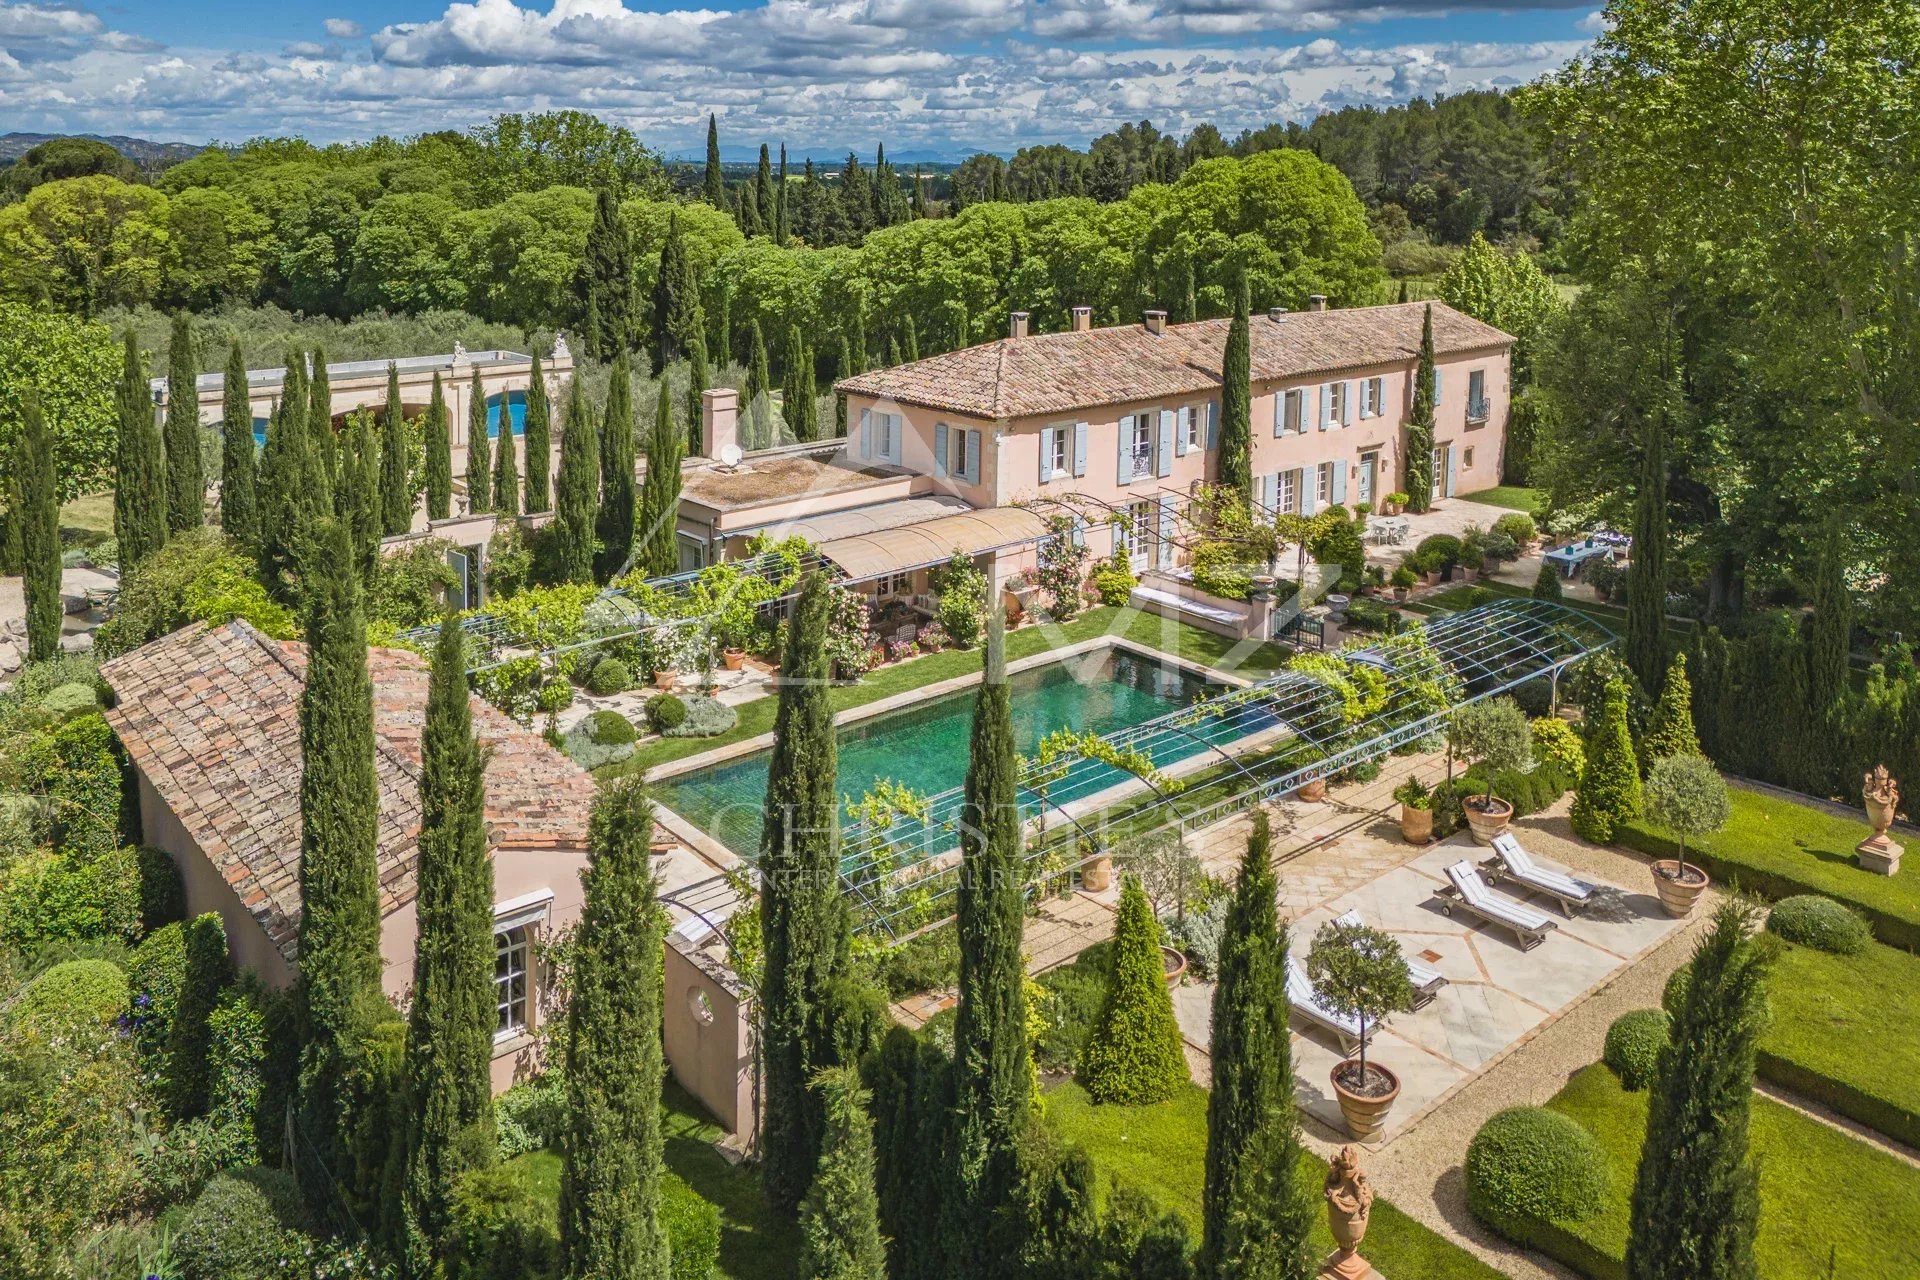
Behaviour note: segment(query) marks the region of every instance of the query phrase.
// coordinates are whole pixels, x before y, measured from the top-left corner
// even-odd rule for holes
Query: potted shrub
[[[1411,589],[1419,580],[1418,575],[1406,565],[1402,564],[1394,569],[1388,580],[1393,588],[1395,599],[1403,602],[1408,598]]]
[[[1430,843],[1433,837],[1432,789],[1418,778],[1410,776],[1392,792],[1393,798],[1401,804],[1400,823],[1403,838],[1410,844],[1418,846]]]
[[[1502,563],[1517,559],[1520,553],[1520,546],[1512,537],[1496,528],[1483,536],[1480,544],[1482,556],[1481,572],[1490,577],[1497,573]]]
[[[1462,804],[1475,841],[1486,846],[1506,831],[1514,812],[1512,804],[1494,795],[1494,780],[1502,773],[1524,772],[1532,766],[1532,740],[1530,726],[1523,710],[1511,698],[1503,697],[1466,704],[1455,711],[1448,728],[1449,748],[1454,755],[1480,762],[1486,776],[1486,794],[1467,797]]]
[[[1395,491],[1386,495],[1382,507],[1382,514],[1389,516],[1397,516],[1404,511],[1410,498],[1409,494],[1403,491]]]
[[[1719,830],[1729,818],[1730,804],[1725,781],[1707,758],[1692,753],[1662,758],[1654,763],[1644,787],[1644,812],[1649,819],[1676,834],[1677,858],[1656,860],[1653,864],[1656,893],[1670,916],[1684,917],[1691,913],[1710,882],[1704,870],[1685,861],[1685,838],[1709,835]]]
[[[1328,922],[1316,933],[1307,958],[1308,975],[1325,1004],[1334,1011],[1358,1022],[1362,1039],[1355,1057],[1339,1062],[1331,1072],[1331,1082],[1349,1131],[1357,1141],[1369,1141],[1380,1135],[1401,1083],[1390,1069],[1366,1061],[1366,1037],[1388,1014],[1411,1009],[1413,995],[1406,965],[1395,938],[1367,926]]]

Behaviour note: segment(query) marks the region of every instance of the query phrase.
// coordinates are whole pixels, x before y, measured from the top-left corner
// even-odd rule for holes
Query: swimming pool
[[[1137,725],[1185,706],[1217,688],[1196,673],[1118,647],[1029,669],[1010,678],[1015,748],[1030,755],[1047,734],[1062,727],[1103,734]],[[843,803],[860,798],[883,778],[928,796],[962,785],[967,767],[975,691],[968,688],[914,706],[839,727],[838,778]],[[668,778],[652,786],[653,795],[664,805],[737,854],[757,857],[770,750]]]

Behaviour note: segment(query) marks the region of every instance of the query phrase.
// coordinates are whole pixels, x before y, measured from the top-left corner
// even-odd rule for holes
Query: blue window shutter
[[[1449,446],[1446,451],[1446,466],[1444,496],[1449,497],[1454,497],[1457,450]]]
[[[1309,516],[1315,513],[1317,506],[1317,467],[1303,467],[1300,472],[1300,514]]]
[[[1206,420],[1205,447],[1210,451],[1218,448],[1218,423],[1220,406],[1218,401],[1209,401],[1206,406]]]
[[[934,440],[934,474],[939,478],[947,475],[947,466],[949,435],[949,426],[944,423],[937,423],[935,427]]]
[[[1331,499],[1334,504],[1342,505],[1346,502],[1347,492],[1347,465],[1343,459],[1330,464],[1332,468],[1332,486]]]
[[[1275,392],[1272,434],[1275,438],[1282,437],[1285,433],[1285,407],[1289,393],[1283,390]]]
[[[1173,412],[1174,451],[1176,456],[1183,457],[1188,453],[1186,425],[1189,410],[1183,407]],[[1163,410],[1163,426],[1166,421],[1166,412]]]
[[[1331,384],[1324,383],[1319,386],[1318,409],[1316,420],[1317,429],[1321,431],[1327,430],[1330,416]]]
[[[860,410],[860,419],[859,424],[860,440],[859,446],[860,456],[863,460],[870,460],[873,454],[872,447],[872,414],[870,409],[864,408]]]
[[[977,484],[981,481],[980,459],[981,451],[981,433],[977,430],[970,430],[965,432],[963,447],[964,451],[965,479],[970,483]]]
[[[1131,482],[1131,441],[1133,421],[1133,415],[1123,415],[1118,421],[1117,460],[1117,484],[1125,485]]]
[[[1051,465],[1052,453],[1052,436],[1055,428],[1043,427],[1039,434],[1039,477],[1042,484],[1052,479]]]
[[[1175,447],[1174,415],[1171,410],[1161,409],[1159,413],[1158,428],[1156,477],[1166,477],[1171,473]]]
[[[1074,424],[1074,434],[1071,455],[1072,469],[1074,477],[1082,477],[1086,474],[1089,429],[1087,421],[1079,421]]]
[[[1344,388],[1341,404],[1341,423],[1343,427],[1351,424],[1354,419],[1354,407],[1355,385],[1353,381],[1349,380],[1344,383]]]

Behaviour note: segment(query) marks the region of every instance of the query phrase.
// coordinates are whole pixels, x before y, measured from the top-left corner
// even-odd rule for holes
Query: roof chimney
[[[1026,311],[1013,311],[1011,316],[1009,336],[1013,339],[1020,339],[1028,337],[1030,313]]]
[[[1309,311],[1319,312],[1327,310],[1327,296],[1323,294],[1311,294],[1308,300],[1308,307]]]
[[[1070,308],[1070,329],[1074,332],[1085,332],[1091,330],[1091,310],[1090,306],[1081,305]]]
[[[1167,313],[1163,310],[1147,310],[1144,314],[1144,325],[1148,333],[1157,336],[1162,335],[1165,329]]]
[[[702,434],[705,456],[712,459],[720,459],[728,446],[738,446],[739,392],[732,388],[721,387],[702,391]]]
[[[1274,306],[1269,309],[1269,319],[1273,322],[1278,323],[1282,321],[1288,312],[1287,308],[1280,306]]]

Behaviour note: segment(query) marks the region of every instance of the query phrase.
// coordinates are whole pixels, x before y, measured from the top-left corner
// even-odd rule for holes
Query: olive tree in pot
[[[1410,776],[1392,791],[1393,797],[1401,804],[1400,825],[1403,837],[1408,843],[1417,846],[1429,843],[1433,836],[1432,789],[1418,778]]]
[[[1713,834],[1723,827],[1731,814],[1727,785],[1713,765],[1703,756],[1689,753],[1662,758],[1654,763],[1644,788],[1644,812],[1649,820],[1675,833],[1678,857],[1653,862],[1656,893],[1669,916],[1684,917],[1691,913],[1710,881],[1703,869],[1685,861],[1685,839]]]
[[[1487,790],[1484,796],[1469,797],[1462,803],[1475,842],[1487,846],[1507,830],[1514,807],[1494,794],[1494,780],[1502,773],[1523,772],[1533,767],[1531,730],[1525,713],[1512,698],[1502,697],[1464,705],[1455,711],[1448,727],[1449,749],[1453,755],[1480,763],[1485,773]]]
[[[1407,967],[1395,938],[1369,926],[1332,922],[1323,925],[1316,933],[1307,958],[1308,974],[1323,1003],[1331,1010],[1358,1023],[1358,1054],[1335,1065],[1330,1080],[1350,1133],[1357,1141],[1370,1141],[1380,1134],[1401,1086],[1394,1072],[1366,1059],[1367,1038],[1388,1014],[1411,1009],[1413,994]]]

